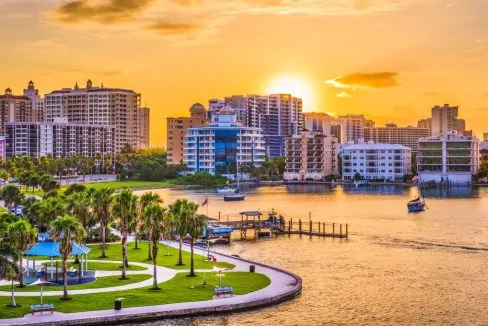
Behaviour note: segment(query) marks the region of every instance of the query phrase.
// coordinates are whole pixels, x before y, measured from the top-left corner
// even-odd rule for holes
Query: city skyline
[[[432,106],[446,104],[459,105],[468,127],[479,136],[485,131],[483,125],[488,118],[487,93],[484,78],[488,70],[482,63],[488,58],[488,45],[483,16],[488,4],[481,1],[432,0],[426,1],[333,1],[326,4],[315,1],[267,1],[248,3],[237,1],[217,7],[214,1],[57,1],[8,0],[3,5],[0,17],[6,23],[0,29],[0,36],[11,45],[0,54],[0,69],[5,77],[2,88],[10,87],[15,94],[20,94],[31,78],[43,95],[55,89],[73,86],[76,81],[82,85],[90,77],[95,84],[133,89],[142,94],[142,105],[151,108],[151,146],[166,145],[166,128],[158,128],[168,117],[187,115],[188,108],[197,101],[207,106],[208,100],[238,94],[265,94],[281,92],[303,97],[304,112],[332,112],[338,115],[361,113],[381,125],[392,122],[402,125],[415,125],[418,120],[429,116]],[[255,26],[260,26],[257,38]]]

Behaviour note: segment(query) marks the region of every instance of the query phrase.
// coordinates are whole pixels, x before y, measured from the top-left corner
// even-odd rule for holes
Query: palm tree
[[[18,249],[16,248],[6,241],[0,240],[0,278],[6,279],[11,281],[11,300],[10,307],[16,307],[14,282],[17,277],[19,273],[19,269],[17,265],[20,256]],[[1,233],[0,237],[2,237]]]
[[[67,263],[68,257],[72,251],[73,242],[81,242],[86,236],[86,232],[80,222],[73,216],[66,215],[64,216],[59,216],[51,225],[51,233],[56,241],[59,241],[59,248],[62,260],[63,281],[64,285],[63,292],[63,299],[68,299],[67,284],[68,280],[67,273]]]
[[[132,190],[125,188],[115,195],[112,206],[112,211],[113,215],[117,217],[118,224],[122,237],[122,279],[126,279],[126,271],[128,262],[127,253],[127,242],[129,227],[132,221],[137,215],[137,207],[138,197],[133,194]]]
[[[186,216],[183,213],[182,209],[185,204],[189,201],[185,199],[178,199],[172,204],[168,206],[170,215],[172,220],[173,220],[176,234],[179,236],[179,254],[178,261],[177,265],[183,265],[182,256],[182,248],[183,238],[186,236],[187,232]]]
[[[146,207],[151,204],[162,204],[163,202],[159,194],[151,192],[145,192],[140,198],[139,204],[141,213],[144,209]],[[151,260],[151,243],[149,240],[149,235],[148,237],[148,260]],[[140,214],[140,221],[144,222],[145,220],[143,215],[144,214]],[[136,237],[136,249],[137,247],[137,242],[138,236],[137,231],[135,235]]]
[[[24,287],[23,275],[23,258],[22,253],[29,248],[32,243],[34,243],[37,237],[37,230],[31,226],[31,224],[27,221],[22,219],[13,223],[8,226],[8,234],[11,244],[21,253],[19,262],[20,268],[20,277],[19,284],[20,282],[20,287]]]
[[[59,196],[51,196],[46,198],[40,203],[39,212],[39,217],[38,226],[45,227],[47,228],[53,220],[60,216],[64,215],[66,212],[66,206],[65,199]]]
[[[87,192],[84,191],[80,192],[76,192],[67,197],[67,212],[72,215],[76,217],[82,224],[85,229],[86,230],[94,224],[94,220],[90,204],[91,200]]]
[[[102,243],[101,258],[106,258],[106,229],[109,222],[111,218],[110,212],[113,200],[114,189],[106,187],[100,188],[94,191],[92,195],[92,205],[94,213],[98,216],[98,219],[100,223],[101,229]]]
[[[192,277],[196,276],[194,269],[194,241],[201,237],[203,233],[205,227],[206,217],[205,215],[195,215],[198,208],[198,205],[194,203],[189,203],[188,212],[194,214],[189,217],[188,233],[190,236],[191,259],[190,270],[190,276]]]
[[[4,187],[3,188],[0,193],[0,197],[4,200],[5,205],[8,209],[12,208],[12,205],[16,205],[20,203],[22,201],[23,197],[22,193],[20,191],[16,186],[12,185],[8,185]]]
[[[152,203],[145,207],[143,213],[145,220],[145,224],[148,231],[148,241],[152,242],[152,250],[153,272],[153,289],[158,289],[157,274],[156,262],[158,253],[158,246],[161,235],[164,231],[165,227],[165,219],[166,209],[161,207],[157,204]]]

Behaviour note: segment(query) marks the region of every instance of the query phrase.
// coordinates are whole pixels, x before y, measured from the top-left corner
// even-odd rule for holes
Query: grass
[[[62,301],[55,297],[44,298],[45,303],[51,303],[55,305],[56,311],[67,313],[109,309],[113,309],[115,299],[120,297],[124,298],[123,307],[131,307],[166,304],[181,302],[191,302],[209,300],[213,297],[214,286],[218,285],[219,279],[217,273],[207,273],[206,278],[208,286],[201,286],[203,273],[194,278],[188,278],[185,273],[179,273],[176,277],[166,282],[159,284],[161,290],[156,292],[148,288],[144,288],[132,290],[85,295],[77,295],[71,296],[72,300],[68,301]],[[226,272],[222,278],[222,285],[227,286],[232,286],[234,289],[234,293],[240,295],[252,292],[263,288],[270,284],[269,278],[263,274],[243,272]],[[0,297],[0,318],[7,318],[22,317],[29,312],[30,305],[39,303],[39,297],[17,297],[16,302],[22,306],[19,308],[12,308],[6,307],[10,302],[10,297]]]
[[[111,263],[105,262],[101,261],[103,262],[88,262],[88,270],[109,271],[118,271],[122,269],[122,264],[120,263]],[[134,271],[146,270],[146,268],[140,266],[134,265],[129,265],[127,269],[127,270]],[[68,261],[68,268],[72,267],[76,269],[79,268],[79,264],[74,264],[74,261]],[[42,264],[46,266],[51,266],[51,262],[46,262]],[[61,261],[57,259],[58,263],[59,270],[61,270]],[[54,267],[55,265],[56,259],[54,262]]]
[[[153,275],[145,274],[136,274],[132,275],[128,275],[128,277],[125,281],[120,279],[120,275],[114,276],[109,276],[97,278],[94,282],[84,284],[70,285],[68,287],[68,294],[70,290],[91,289],[111,287],[131,284],[141,282],[150,279]],[[15,287],[15,292],[40,292],[40,286],[27,286],[23,288]],[[64,286],[44,286],[43,289],[44,292],[55,291],[62,291]],[[11,291],[11,285],[0,286],[0,291]]]
[[[93,188],[96,189],[106,187],[117,189],[120,189],[125,187],[132,188],[160,187],[167,187],[171,185],[171,181],[162,181],[160,182],[152,181],[125,180],[127,181],[116,181],[100,182],[88,183],[85,185],[89,188]]]
[[[177,265],[178,259],[178,249],[171,247],[169,249],[170,256],[166,256],[167,252],[167,246],[165,245],[159,244],[157,263],[158,265],[174,269],[190,269],[190,253],[185,251],[184,250],[182,256],[184,265]],[[103,259],[99,258],[101,254],[101,245],[93,245],[89,246],[91,250],[89,255],[89,259],[96,260],[122,260],[121,245],[119,244],[107,244],[106,251],[107,258]],[[135,243],[131,241],[128,245],[128,250],[129,266],[131,261],[152,264],[152,261],[147,261],[148,251],[148,246],[147,242],[139,242],[139,249],[135,249]],[[205,262],[205,268],[211,269],[215,266],[223,268],[232,268],[236,265],[224,262],[219,262],[213,263],[209,262]],[[195,249],[195,269],[202,269],[204,256],[200,255],[202,251],[201,249]]]

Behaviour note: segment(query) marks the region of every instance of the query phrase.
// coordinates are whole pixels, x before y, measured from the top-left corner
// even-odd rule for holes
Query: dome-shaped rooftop
[[[198,111],[205,110],[205,107],[200,103],[196,103],[191,106],[190,111]]]

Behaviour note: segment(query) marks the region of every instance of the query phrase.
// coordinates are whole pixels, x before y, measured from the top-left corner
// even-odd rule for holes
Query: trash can
[[[250,272],[253,273],[255,272],[255,265],[250,265]]]
[[[122,308],[122,304],[123,298],[117,298],[116,300],[115,298],[114,305],[114,309],[117,310],[121,310]]]

